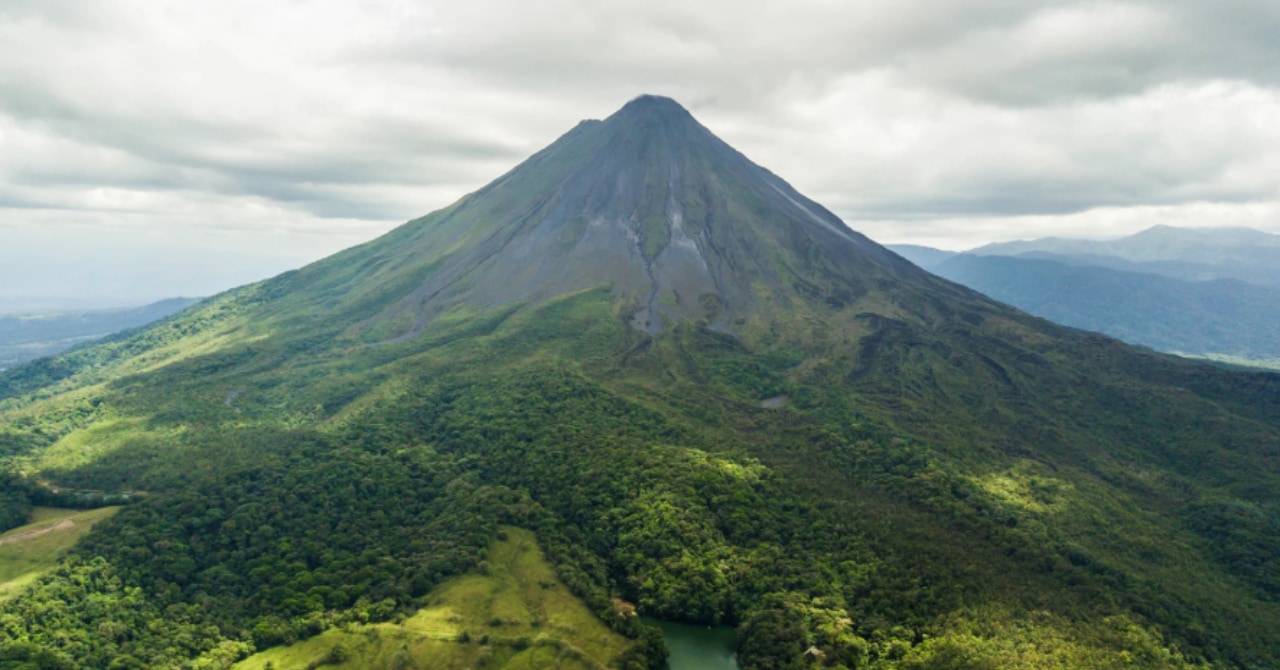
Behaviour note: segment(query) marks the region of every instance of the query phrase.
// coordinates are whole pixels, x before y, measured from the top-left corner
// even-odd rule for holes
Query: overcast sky
[[[116,303],[210,293],[303,264],[438,208],[487,183],[585,118],[602,118],[641,92],[672,95],[717,134],[880,242],[914,242],[961,250],[991,241],[1054,235],[1116,237],[1160,223],[1198,227],[1244,225],[1280,233],[1280,3],[1269,0],[1163,0],[1152,2],[998,0],[606,1],[217,0],[3,0],[0,4],[0,308],[57,297]]]

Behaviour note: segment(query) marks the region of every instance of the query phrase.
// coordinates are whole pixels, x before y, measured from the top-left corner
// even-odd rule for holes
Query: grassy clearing
[[[353,626],[332,630],[294,645],[270,649],[249,658],[235,666],[238,670],[297,670],[320,667],[353,670],[428,668],[446,670],[469,668],[496,670],[555,668],[590,670],[606,667],[629,647],[630,641],[607,628],[559,580],[538,547],[532,531],[505,527],[489,548],[488,558],[479,571],[447,581],[426,596],[427,606],[403,622]]]
[[[34,510],[32,523],[12,530],[0,536],[0,603],[14,596],[25,586],[54,564],[62,552],[74,545],[76,541],[90,530],[95,523],[114,514],[120,508],[110,507],[86,511],[38,507]]]
[[[162,440],[163,436],[147,431],[141,419],[125,419],[113,418],[98,422],[88,427],[69,433],[41,454],[38,465],[40,469],[72,468],[90,463],[94,460],[128,445],[141,443],[154,444]]]

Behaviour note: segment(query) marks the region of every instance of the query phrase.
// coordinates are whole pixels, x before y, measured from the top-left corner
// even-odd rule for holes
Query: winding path
[[[50,526],[23,531],[2,537],[0,537],[0,546],[17,543],[37,538],[46,534],[71,529],[77,524],[71,519],[63,519]]]

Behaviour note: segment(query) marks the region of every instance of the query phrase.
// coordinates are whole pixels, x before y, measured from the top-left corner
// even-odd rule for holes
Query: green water
[[[663,632],[664,641],[670,652],[668,662],[670,670],[739,670],[736,655],[737,638],[734,629],[726,626],[710,627],[661,621],[645,617],[644,623],[660,627]]]

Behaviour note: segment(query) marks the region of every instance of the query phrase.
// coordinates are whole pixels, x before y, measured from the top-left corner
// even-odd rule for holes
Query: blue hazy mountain
[[[1060,261],[1072,265],[1097,266],[1126,271],[1148,273],[1198,281],[1227,278],[1280,287],[1280,236],[1248,228],[1181,228],[1159,225],[1130,236],[1112,240],[1092,240],[1055,237],[991,244],[971,250],[971,254],[1025,257]]]
[[[1226,244],[1205,244],[1200,263],[1176,259],[1194,257],[1193,250],[1166,244],[1163,251],[1144,253],[1130,243],[1134,238],[1189,239],[1200,237],[1203,231],[1181,231],[1163,228],[1128,238],[1122,244],[1049,238],[1037,251],[1032,243],[993,244],[967,253],[944,252],[926,247],[899,245],[890,248],[929,271],[1036,315],[1067,326],[1099,332],[1133,343],[1171,352],[1265,360],[1280,358],[1280,288],[1222,276],[1232,269]],[[1266,233],[1251,235],[1233,230],[1224,234],[1241,243],[1249,237],[1266,241]],[[1127,254],[1129,258],[1097,254],[1106,249]],[[1254,256],[1261,257],[1271,249],[1264,244],[1257,247]],[[1015,252],[1019,255],[981,255],[992,250]],[[1262,276],[1262,272],[1234,272],[1238,275]],[[1184,277],[1211,277],[1203,281]],[[1216,257],[1219,266],[1206,262]]]
[[[190,298],[173,298],[139,307],[102,310],[82,310],[0,315],[0,369],[42,357],[57,354],[80,344],[97,340],[114,333],[143,326],[175,313],[198,301]]]

